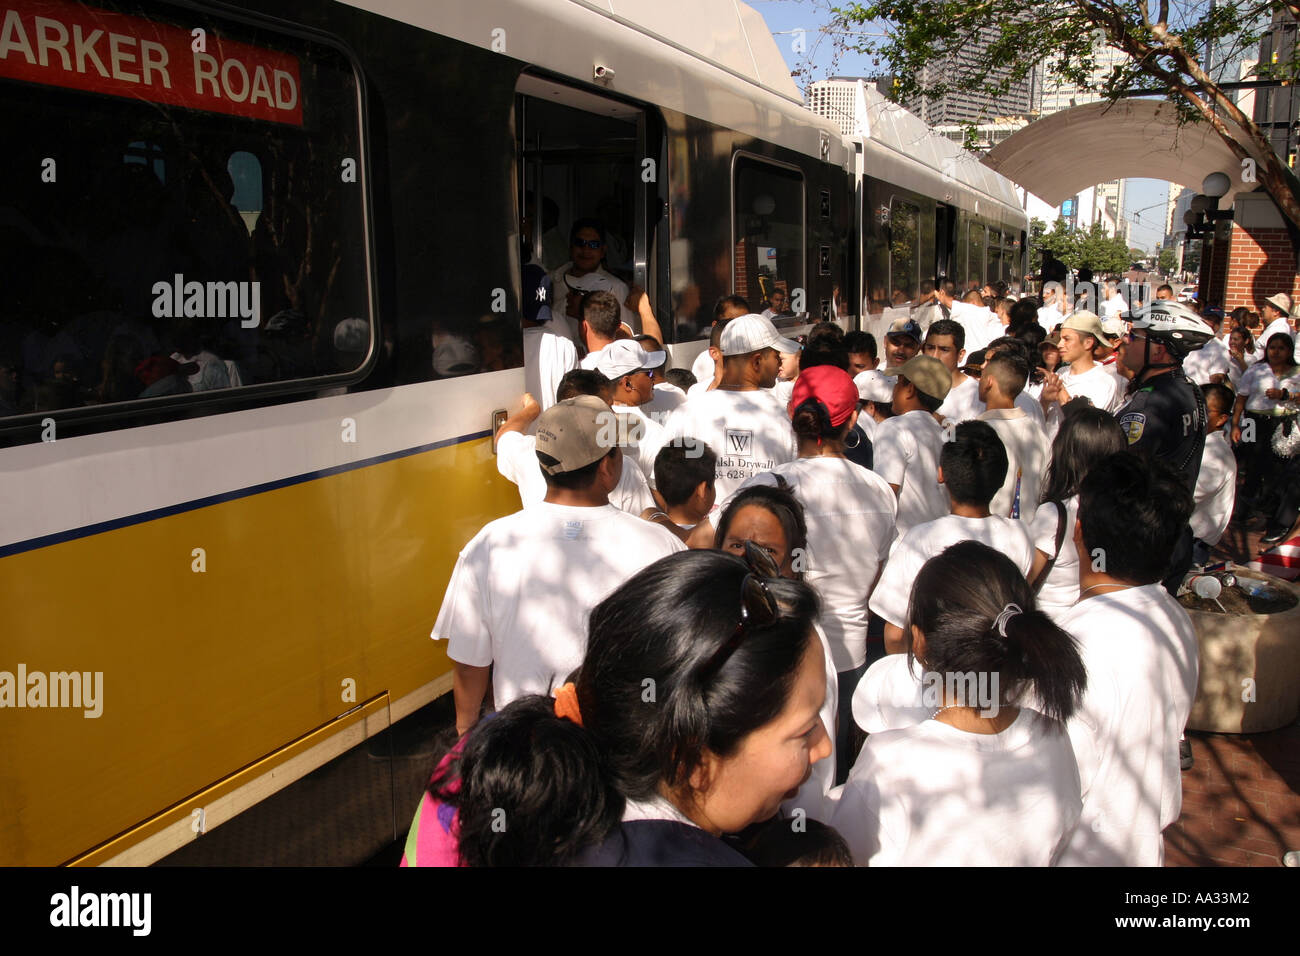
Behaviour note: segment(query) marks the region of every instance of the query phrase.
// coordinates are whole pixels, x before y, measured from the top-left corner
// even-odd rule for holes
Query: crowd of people
[[[772,324],[785,302],[755,307],[734,294],[718,302],[708,345],[689,372],[673,369],[658,338],[626,327],[623,311],[644,301],[593,288],[565,306],[579,315],[576,336],[547,326],[552,280],[539,268],[528,280],[529,391],[499,433],[498,469],[519,487],[523,509],[486,525],[461,552],[432,632],[453,662],[457,742],[438,764],[410,829],[402,865],[1160,865],[1164,830],[1180,815],[1184,728],[1198,681],[1197,637],[1177,597],[1191,568],[1206,563],[1235,510],[1262,509],[1275,540],[1296,522],[1299,375],[1289,298],[1273,296],[1261,347],[1246,315],[1223,334],[1222,317],[1173,302],[1171,293],[1122,311],[1100,287],[1081,310],[1064,293],[966,309],[943,282],[877,337],[821,322],[798,342]],[[1247,481],[1236,501],[1238,461]]]

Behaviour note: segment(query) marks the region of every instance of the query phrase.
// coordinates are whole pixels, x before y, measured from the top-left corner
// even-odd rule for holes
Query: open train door
[[[936,283],[952,277],[955,251],[955,231],[957,219],[956,208],[941,202],[936,204],[935,248],[934,273]]]

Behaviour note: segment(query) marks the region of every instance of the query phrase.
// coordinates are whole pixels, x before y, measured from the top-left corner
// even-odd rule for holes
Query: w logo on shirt
[[[746,430],[727,429],[726,434],[728,452],[747,456],[752,450],[752,431]]]

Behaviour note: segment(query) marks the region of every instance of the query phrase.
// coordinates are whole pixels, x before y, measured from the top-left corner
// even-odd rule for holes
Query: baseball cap
[[[1124,324],[1123,320],[1117,317],[1110,317],[1102,320],[1101,325],[1103,332],[1112,339],[1117,340],[1123,337],[1125,333]]]
[[[1085,310],[1079,310],[1072,313],[1062,324],[1062,329],[1071,329],[1094,337],[1100,344],[1108,346],[1113,344],[1112,338],[1106,332],[1100,319],[1095,313]]]
[[[1290,314],[1292,302],[1289,295],[1285,293],[1280,293],[1266,299],[1265,301],[1272,304],[1278,308],[1285,314]]]
[[[859,400],[864,401],[870,401],[878,403],[889,402],[892,398],[893,390],[898,379],[889,376],[878,370],[867,370],[859,373],[853,380],[858,390]]]
[[[826,408],[832,426],[842,425],[857,407],[858,391],[848,373],[837,367],[822,365],[803,371],[795,382],[788,408],[790,414],[808,399],[815,399]]]
[[[916,321],[909,318],[900,318],[893,321],[886,333],[886,337],[895,337],[910,336],[920,343],[923,338],[920,326]]]
[[[666,361],[666,353],[662,351],[646,352],[637,341],[626,339],[620,339],[604,347],[598,354],[596,369],[608,380],[613,381],[638,371],[656,368]]]
[[[542,469],[546,474],[555,475],[575,471],[603,458],[610,450],[598,440],[603,426],[608,423],[612,411],[607,404],[595,396],[581,395],[554,404],[540,415],[536,427],[536,453]]]
[[[952,376],[946,367],[937,359],[922,355],[916,355],[900,366],[885,369],[885,375],[905,377],[910,383],[916,386],[918,390],[931,397],[940,400],[946,398],[952,386]]]
[[[749,354],[768,348],[773,348],[780,352],[789,353],[799,352],[802,348],[795,342],[781,336],[771,321],[763,316],[751,313],[731,319],[723,330],[720,341],[720,348],[723,356],[732,356]]]

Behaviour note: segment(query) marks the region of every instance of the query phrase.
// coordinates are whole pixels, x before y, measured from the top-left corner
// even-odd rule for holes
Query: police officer
[[[1132,322],[1123,362],[1134,374],[1129,385],[1127,402],[1115,413],[1131,447],[1167,463],[1180,472],[1189,490],[1194,494],[1206,437],[1207,409],[1200,388],[1183,373],[1182,363],[1187,354],[1202,347],[1214,333],[1192,310],[1172,300],[1155,300],[1145,309],[1124,316]],[[1188,524],[1179,538],[1164,585],[1174,597],[1192,562],[1192,532]],[[1180,741],[1180,766],[1185,770],[1192,766],[1192,751],[1186,739]]]

